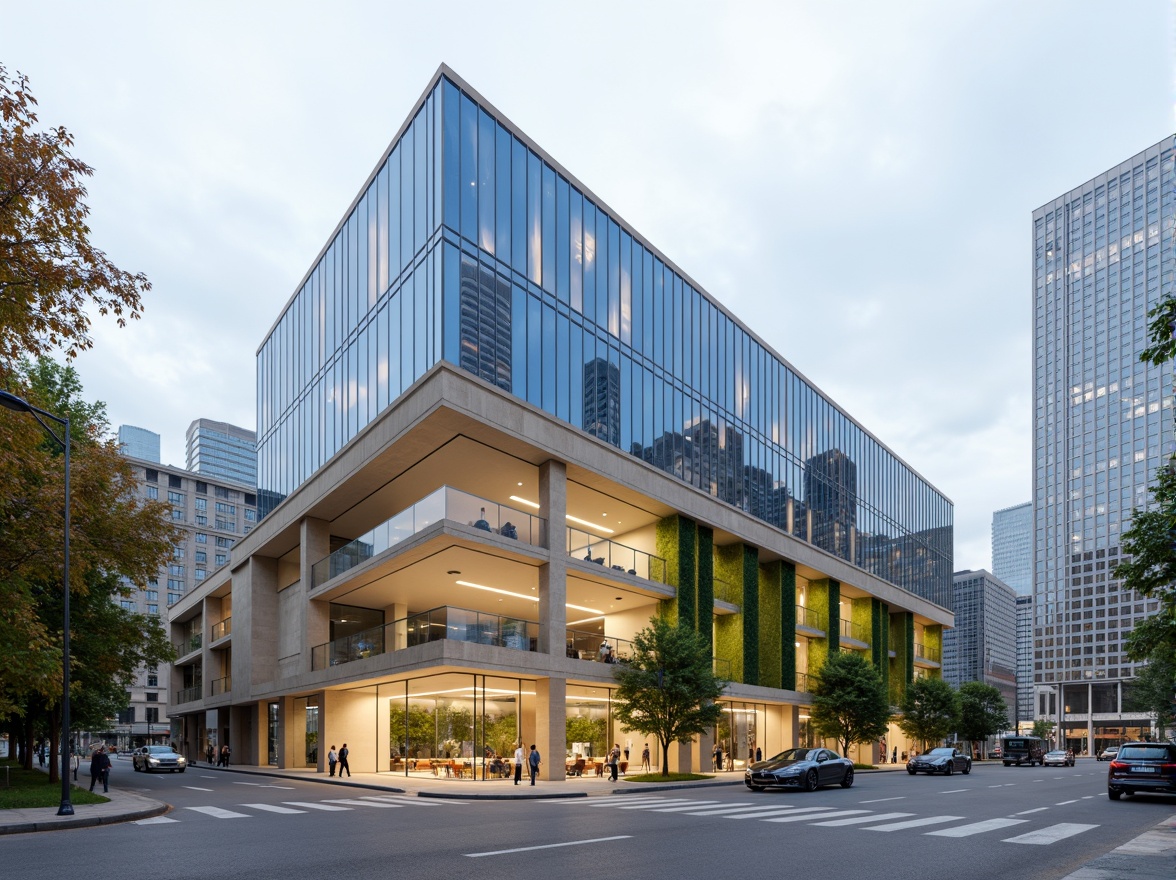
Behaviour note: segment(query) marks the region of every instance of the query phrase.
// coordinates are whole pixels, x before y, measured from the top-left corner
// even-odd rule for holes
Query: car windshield
[[[949,757],[953,755],[953,748],[936,748],[927,753],[927,756],[936,757]]]
[[[1067,752],[1060,750],[1051,750],[1047,755],[1065,757]]]
[[[168,755],[175,754],[171,748],[164,746],[151,746],[146,748],[146,751],[151,754],[164,755]]]
[[[1164,760],[1168,757],[1169,751],[1168,747],[1163,745],[1154,746],[1131,746],[1118,749],[1118,758],[1123,761],[1144,760]]]
[[[811,753],[815,758],[815,750],[806,748],[796,748],[787,750],[776,755],[769,759],[771,761],[800,761],[808,759]]]

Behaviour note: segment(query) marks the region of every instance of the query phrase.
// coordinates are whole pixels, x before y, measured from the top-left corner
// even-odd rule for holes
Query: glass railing
[[[796,675],[796,691],[804,693],[810,692],[810,677],[807,673],[797,672]]]
[[[442,606],[317,646],[312,649],[312,670],[317,670],[397,650],[397,638],[404,648],[447,639],[531,651],[537,651],[538,622],[447,606]]]
[[[226,636],[230,635],[232,630],[231,623],[231,616],[218,623],[213,625],[211,632],[211,640],[215,642]]]
[[[545,543],[545,520],[537,516],[445,486],[439,489],[312,565],[312,583],[315,588],[439,521],[448,520],[540,547]]]
[[[713,579],[713,594],[715,599],[733,604],[738,604],[742,601],[742,597],[736,590],[735,585],[727,581],[717,578]]]
[[[174,644],[178,656],[183,656],[202,648],[202,634],[198,633],[191,636]]]
[[[586,532],[570,527],[567,530],[567,551],[569,556],[649,580],[661,583],[666,583],[666,562],[662,558]]]
[[[936,649],[927,647],[921,643],[916,642],[914,645],[914,657],[936,663],[940,663],[940,652]]]
[[[796,625],[811,629],[824,631],[824,627],[822,615],[814,609],[807,608],[798,604],[796,607]]]
[[[727,681],[731,681],[731,664],[729,660],[724,658],[713,658],[712,664],[713,674]]]
[[[231,676],[227,676],[222,678],[211,681],[211,696],[215,696],[231,692]]]
[[[868,633],[864,626],[849,619],[841,618],[839,621],[839,630],[842,637],[848,638],[865,643],[869,643]]]
[[[627,661],[632,655],[633,645],[631,641],[568,629],[566,633],[566,656],[573,659],[610,663]]]
[[[176,703],[185,703],[195,701],[201,699],[201,694],[202,688],[199,684],[195,686],[181,689],[176,694]]]

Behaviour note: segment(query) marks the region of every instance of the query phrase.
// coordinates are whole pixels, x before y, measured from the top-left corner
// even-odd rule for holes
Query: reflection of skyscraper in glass
[[[619,368],[603,358],[595,358],[584,365],[583,374],[583,422],[585,431],[614,446],[620,446],[621,388]]]
[[[496,276],[493,272],[470,261],[463,261],[461,267],[460,302],[460,366],[490,383],[509,391],[511,387],[511,287],[509,282]]]
[[[844,559],[851,559],[851,532],[856,522],[857,495],[856,482],[856,464],[844,453],[836,448],[813,456],[806,461],[804,475],[805,500],[812,519],[811,543]]]

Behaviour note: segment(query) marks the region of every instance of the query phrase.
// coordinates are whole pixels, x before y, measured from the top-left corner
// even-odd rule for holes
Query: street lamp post
[[[0,391],[0,406],[19,412],[28,412],[52,438],[64,449],[64,551],[63,574],[63,668],[61,758],[62,794],[57,816],[75,815],[70,795],[69,763],[70,755],[70,578],[69,570],[70,556],[70,422],[68,417],[61,418],[30,404],[21,398],[6,391]],[[52,420],[62,426],[62,437],[58,436],[42,417]]]

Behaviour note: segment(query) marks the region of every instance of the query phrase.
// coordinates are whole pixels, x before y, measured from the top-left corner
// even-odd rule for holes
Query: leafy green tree
[[[604,718],[594,719],[582,716],[568,716],[566,723],[566,747],[570,751],[575,743],[591,743],[593,755],[601,756],[606,753],[606,722]]]
[[[1038,738],[1047,740],[1051,738],[1056,725],[1048,719],[1041,718],[1034,721],[1031,733],[1031,735]]]
[[[436,727],[433,713],[417,706],[412,706],[406,711],[402,702],[392,701],[390,705],[390,738],[394,752],[399,752],[402,746],[406,757],[415,757],[414,750],[423,746],[429,749],[429,753],[433,754],[435,749]]]
[[[1167,731],[1176,721],[1173,704],[1174,694],[1176,690],[1176,657],[1164,650],[1160,650],[1151,656],[1124,694],[1124,710],[1133,712],[1154,713],[1158,732],[1160,740],[1167,739]]]
[[[661,774],[669,775],[668,750],[672,742],[689,743],[693,737],[715,726],[722,714],[720,706],[715,702],[722,694],[726,683],[713,673],[710,647],[705,640],[691,629],[671,624],[657,616],[633,638],[633,650],[627,662],[614,666],[614,677],[617,683],[614,706],[615,717],[627,728],[658,739],[662,749]]]
[[[962,683],[958,691],[960,711],[958,732],[964,739],[969,741],[974,751],[976,743],[985,739],[1006,729],[1008,725],[1007,705],[998,688],[976,681]]]
[[[820,735],[838,740],[843,754],[847,756],[853,743],[875,742],[885,735],[890,717],[890,708],[881,677],[876,668],[861,655],[855,652],[833,652],[814,676],[813,699],[810,724]]]
[[[941,741],[956,728],[959,722],[959,701],[957,693],[948,683],[938,678],[916,678],[907,688],[901,706],[902,716],[897,722],[899,727],[925,750],[929,744]]]

